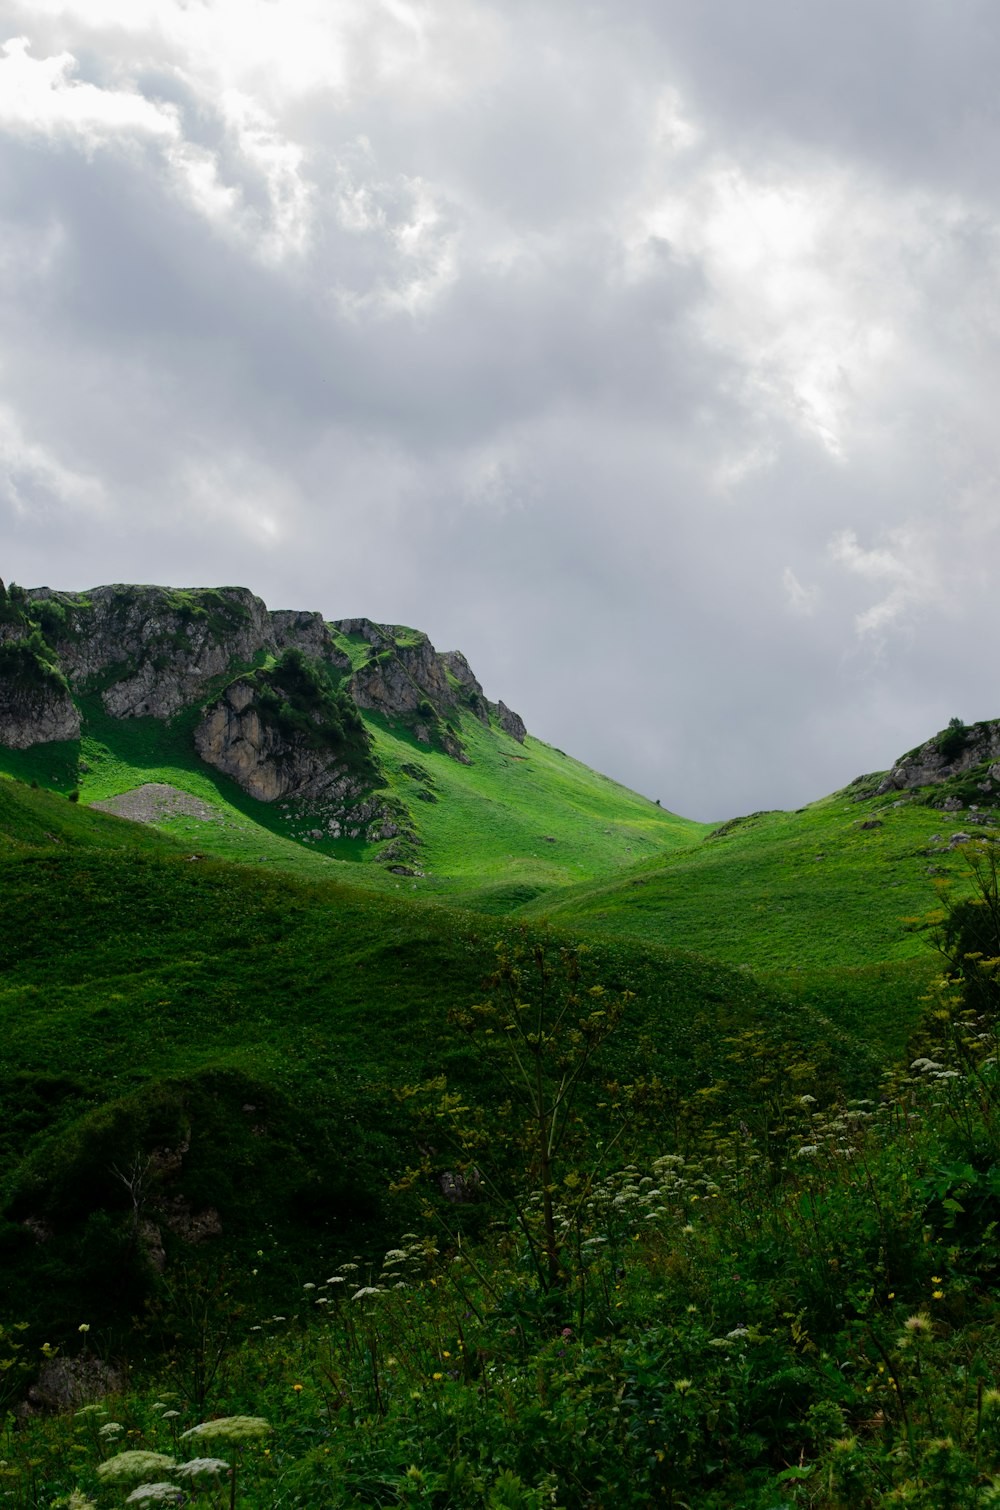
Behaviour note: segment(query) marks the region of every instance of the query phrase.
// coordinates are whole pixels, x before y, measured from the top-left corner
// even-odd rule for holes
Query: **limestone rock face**
[[[268,803],[287,797],[303,798],[317,804],[342,801],[360,794],[361,787],[334,761],[331,752],[313,749],[301,736],[291,735],[262,718],[254,704],[256,688],[247,680],[235,680],[209,709],[195,731],[195,746],[202,759],[234,780],[253,797]]]
[[[313,659],[328,661],[343,672],[349,672],[351,668],[350,659],[337,646],[325,622],[319,613],[288,610],[277,610],[270,614],[270,629],[276,650],[281,651],[287,648],[298,648]]]
[[[497,719],[502,730],[519,743],[523,743],[527,733],[526,727],[520,716],[501,701],[496,704]]]
[[[441,652],[440,659],[463,689],[468,706],[477,718],[485,727],[489,728],[489,706],[482,687],[472,670],[465,656],[459,651]]]
[[[45,679],[33,684],[23,684],[17,681],[0,677],[0,743],[15,749],[26,749],[46,742],[76,740],[80,734],[80,715],[67,689],[54,679]]]
[[[365,629],[358,630],[380,653],[355,671],[351,679],[350,688],[357,706],[380,712],[390,717],[418,713],[422,702],[429,701],[437,712],[447,712],[456,705],[456,698],[447,677],[444,664],[426,635],[415,636],[412,643],[394,640],[389,629],[381,629],[381,638],[368,637],[380,628],[364,621]]]
[[[18,748],[80,737],[79,699],[97,696],[110,717],[170,719],[185,709],[200,709],[193,743],[200,757],[261,802],[289,804],[289,822],[317,816],[312,838],[331,836],[411,843],[413,822],[402,803],[382,792],[383,778],[357,710],[368,710],[402,724],[419,740],[467,764],[459,717],[470,712],[488,729],[492,720],[519,742],[526,736],[523,721],[503,704],[492,705],[462,652],[438,653],[425,633],[357,617],[329,625],[317,612],[269,609],[247,588],[186,589],[118,584],[72,593],[44,587],[7,592],[0,582],[0,744]]]
[[[940,783],[961,774],[986,761],[1000,758],[1000,719],[971,725],[965,732],[964,742],[955,741],[955,748],[951,749],[947,733],[935,737],[897,761],[878,787],[878,794]]]
[[[44,589],[31,589],[32,600],[52,598],[64,604],[67,630],[56,642],[60,663],[75,693],[105,683],[100,694],[107,714],[121,718],[141,716],[169,718],[199,697],[213,678],[225,675],[234,663],[249,662],[260,650],[274,647],[271,617],[262,601],[243,587],[181,593],[162,588],[114,585],[97,588],[76,599]]]

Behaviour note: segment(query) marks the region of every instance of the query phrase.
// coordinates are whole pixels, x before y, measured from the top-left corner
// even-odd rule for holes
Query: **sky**
[[[1000,7],[988,0],[473,0],[0,0],[0,576],[26,585],[78,590],[109,582],[249,586],[270,605],[421,627],[439,649],[462,649],[490,697],[517,709],[531,732],[684,815],[708,820],[808,802],[892,761],[950,721],[998,717],[1000,229]]]

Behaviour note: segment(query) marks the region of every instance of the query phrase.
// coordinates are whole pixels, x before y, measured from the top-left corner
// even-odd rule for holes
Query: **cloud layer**
[[[114,580],[249,584],[270,603],[417,624],[442,648],[462,647],[489,691],[519,708],[533,731],[679,811],[708,818],[808,800],[892,759],[957,715],[1000,716],[995,660],[998,460],[992,406],[1000,314],[995,74],[1000,18],[986,2],[946,8],[939,0],[852,0],[823,12],[787,0],[528,5],[525,0],[255,0],[8,0],[0,42],[0,492],[4,577],[73,588]]]

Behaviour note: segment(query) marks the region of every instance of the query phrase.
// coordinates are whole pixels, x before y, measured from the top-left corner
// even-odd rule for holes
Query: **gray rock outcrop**
[[[25,749],[48,742],[76,740],[80,735],[80,716],[67,688],[54,679],[40,677],[38,681],[28,684],[15,679],[0,676],[0,743],[14,749]]]
[[[349,688],[358,707],[382,713],[391,717],[421,712],[421,704],[429,702],[436,713],[449,712],[456,706],[457,700],[447,676],[444,664],[426,635],[418,635],[404,641],[393,639],[389,630],[382,630],[382,638],[369,640],[377,654],[353,672]]]
[[[996,761],[1000,755],[1000,719],[972,725],[960,732],[965,738],[955,737],[954,731],[945,731],[899,759],[877,787],[878,794],[942,783],[988,761]]]
[[[170,720],[184,710],[200,709],[193,742],[200,757],[259,801],[291,803],[296,821],[314,811],[321,826],[308,835],[411,842],[414,824],[400,803],[381,794],[382,776],[357,710],[378,713],[459,762],[468,763],[459,720],[467,713],[523,742],[525,723],[503,703],[490,705],[465,656],[457,650],[439,654],[424,633],[359,617],[328,624],[318,612],[269,609],[247,588],[175,589],[150,585],[108,585],[77,593],[44,588],[6,590],[0,582],[0,744],[17,748],[80,737],[80,700],[97,697],[110,717]]]
[[[496,704],[497,720],[502,730],[519,743],[523,743],[527,733],[526,727],[520,716],[501,701]]]
[[[193,734],[199,757],[236,781],[245,792],[268,804],[283,798],[300,798],[317,805],[338,804],[361,795],[363,790],[355,778],[333,759],[330,752],[311,748],[304,738],[278,728],[262,717],[255,703],[256,689],[248,680],[237,680],[230,685],[208,710]]]

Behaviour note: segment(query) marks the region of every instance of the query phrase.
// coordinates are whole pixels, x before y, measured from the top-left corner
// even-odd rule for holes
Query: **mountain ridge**
[[[360,861],[415,879],[453,870],[458,847],[474,845],[484,854],[490,882],[535,887],[598,876],[664,846],[701,836],[702,829],[530,737],[522,719],[503,700],[491,701],[461,650],[438,651],[423,631],[357,616],[327,621],[313,611],[271,610],[248,588],[236,587],[185,589],[114,584],[77,593],[47,588],[0,590],[0,617],[9,643],[0,646],[0,744],[24,752],[19,764],[7,758],[9,772],[36,777],[51,767],[56,787],[78,790],[83,802],[112,800],[149,782],[178,787],[196,800],[233,803],[252,819],[335,860]]]

